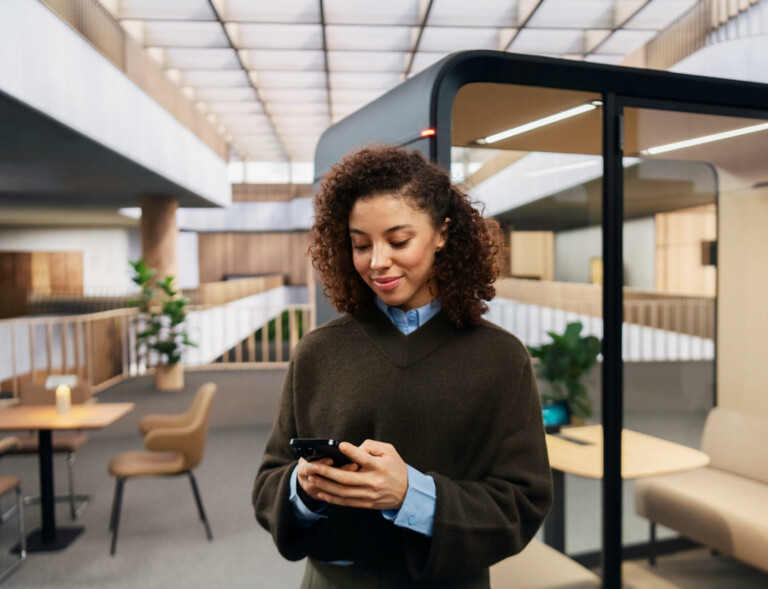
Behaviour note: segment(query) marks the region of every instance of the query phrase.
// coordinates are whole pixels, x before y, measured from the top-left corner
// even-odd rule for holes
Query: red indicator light
[[[421,131],[421,136],[424,137],[434,136],[436,133],[435,129],[426,129]]]

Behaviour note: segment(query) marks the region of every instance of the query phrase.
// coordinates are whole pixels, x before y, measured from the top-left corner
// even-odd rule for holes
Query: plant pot
[[[156,367],[155,380],[156,389],[164,391],[175,391],[184,389],[184,374],[181,362],[168,365],[159,365]]]

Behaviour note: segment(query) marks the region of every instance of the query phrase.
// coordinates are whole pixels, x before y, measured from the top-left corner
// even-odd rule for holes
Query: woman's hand
[[[329,460],[322,460],[309,463],[299,464],[299,483],[309,496],[314,499],[338,505],[378,510],[397,509],[401,507],[408,488],[407,466],[392,445],[372,440],[366,440],[359,448],[345,441],[338,448],[355,463],[339,468],[332,467]]]

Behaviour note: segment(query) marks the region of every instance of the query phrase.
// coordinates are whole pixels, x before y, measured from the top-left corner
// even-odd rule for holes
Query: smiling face
[[[355,268],[365,282],[385,303],[405,311],[423,306],[434,299],[427,282],[433,266],[435,254],[445,243],[444,233],[447,223],[438,230],[434,227],[428,214],[412,205],[406,197],[384,194],[357,199],[349,215],[349,228]]]

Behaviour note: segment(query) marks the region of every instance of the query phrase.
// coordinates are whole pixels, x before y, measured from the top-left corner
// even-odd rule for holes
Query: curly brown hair
[[[437,253],[428,281],[431,292],[441,300],[442,308],[457,326],[476,324],[488,309],[486,302],[496,295],[492,284],[499,274],[503,245],[499,223],[493,219],[485,219],[467,195],[451,183],[448,174],[436,165],[425,160],[421,153],[387,145],[373,145],[347,155],[326,173],[315,197],[315,220],[311,232],[312,242],[308,251],[314,267],[319,271],[325,294],[338,311],[357,314],[370,306],[375,295],[354,268],[348,218],[357,199],[380,194],[396,195],[408,199],[409,203],[428,214],[435,229],[440,229],[449,217],[445,246]]]

